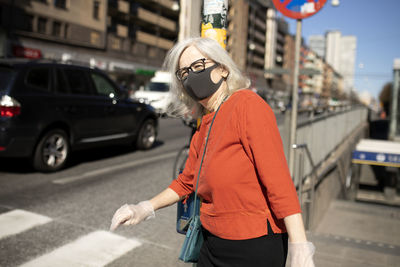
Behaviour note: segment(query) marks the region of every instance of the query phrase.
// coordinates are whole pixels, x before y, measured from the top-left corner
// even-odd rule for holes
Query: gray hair
[[[226,90],[219,92],[214,94],[210,100],[212,110],[215,110],[223,101],[237,90],[247,88],[250,86],[250,82],[248,78],[244,76],[227,52],[227,51],[222,48],[218,42],[209,38],[193,37],[195,38],[189,38],[177,43],[168,53],[163,64],[163,68],[169,72],[172,77],[170,86],[174,103],[173,113],[179,116],[187,115],[188,112],[192,112],[193,117],[200,117],[205,114],[205,109],[196,101],[189,96],[184,89],[181,83],[176,77],[175,73],[179,67],[179,59],[184,50],[190,46],[194,46],[196,48],[206,57],[220,64],[222,67],[228,71],[227,84]]]

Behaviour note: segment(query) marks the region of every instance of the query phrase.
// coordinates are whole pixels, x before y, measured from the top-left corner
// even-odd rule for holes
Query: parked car
[[[162,116],[167,115],[168,111],[172,110],[173,105],[172,100],[170,93],[170,84],[171,80],[170,73],[161,71],[157,71],[154,77],[147,83],[139,88],[133,95],[133,97],[141,102],[149,104],[153,106],[158,114]]]
[[[71,151],[95,146],[125,142],[134,144],[139,149],[150,149],[156,140],[158,124],[157,115],[152,107],[129,98],[127,93],[121,90],[106,74],[99,70],[81,66],[44,62],[8,60],[0,60],[0,157],[26,157],[30,158],[35,169],[41,171],[56,171],[64,167]]]

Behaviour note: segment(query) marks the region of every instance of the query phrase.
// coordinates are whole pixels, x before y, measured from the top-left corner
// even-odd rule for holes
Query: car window
[[[112,98],[116,96],[118,94],[117,93],[113,85],[104,77],[96,73],[91,73],[91,76],[93,80],[97,94],[107,96]]]
[[[145,91],[160,92],[168,92],[169,90],[169,85],[167,83],[155,82],[151,82],[147,84],[146,85],[144,89]]]
[[[6,91],[8,86],[9,86],[12,81],[13,77],[15,74],[15,72],[13,70],[4,68],[0,68],[0,92],[2,92]]]
[[[67,82],[63,73],[60,69],[57,69],[56,72],[56,87],[55,89],[57,93],[69,93],[68,86]]]
[[[91,95],[92,93],[87,81],[86,74],[84,71],[77,69],[64,69],[65,76],[67,80],[69,85],[70,93],[74,94],[85,95]]]
[[[26,84],[40,90],[47,91],[49,91],[49,68],[33,68],[28,71],[28,72],[25,80]]]

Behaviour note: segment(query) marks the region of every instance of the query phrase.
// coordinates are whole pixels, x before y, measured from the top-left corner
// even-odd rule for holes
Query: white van
[[[171,79],[170,73],[161,71],[156,71],[155,76],[145,85],[140,87],[139,90],[134,93],[133,97],[144,103],[149,104],[154,107],[157,113],[161,115],[166,115],[168,107],[172,105],[170,91],[169,91]]]

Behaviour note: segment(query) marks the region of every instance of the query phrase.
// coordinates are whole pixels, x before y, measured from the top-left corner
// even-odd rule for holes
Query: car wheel
[[[155,121],[152,119],[148,119],[146,120],[145,120],[143,124],[142,124],[137,137],[136,143],[136,147],[143,150],[150,149],[153,145],[155,143],[156,137],[156,130]]]
[[[34,152],[33,161],[33,166],[36,170],[46,172],[50,172],[59,170],[64,167],[66,162],[69,155],[70,148],[68,139],[67,135],[64,130],[59,129],[51,130],[45,134],[43,136],[38,143]]]

